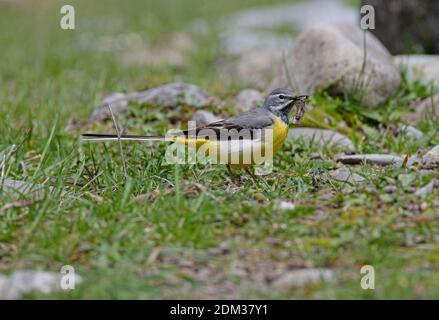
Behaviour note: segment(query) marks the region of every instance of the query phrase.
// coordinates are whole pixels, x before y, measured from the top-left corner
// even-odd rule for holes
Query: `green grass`
[[[0,5],[0,135],[0,152],[15,144],[20,146],[3,171],[5,178],[53,185],[53,191],[30,206],[0,210],[0,273],[21,269],[34,269],[58,272],[62,265],[71,264],[85,281],[74,290],[46,295],[32,293],[29,298],[278,298],[285,299],[324,298],[438,298],[439,233],[437,191],[422,199],[414,198],[412,192],[438,176],[437,170],[423,175],[415,169],[398,169],[358,166],[353,169],[366,177],[367,182],[357,187],[330,180],[327,172],[336,166],[333,160],[339,151],[290,141],[275,158],[275,172],[266,178],[266,183],[256,185],[246,175],[232,182],[223,167],[196,165],[169,166],[163,162],[166,145],[126,143],[124,148],[129,178],[124,180],[118,144],[79,144],[79,135],[87,128],[65,129],[73,118],[83,123],[104,94],[112,92],[127,92],[179,80],[199,85],[223,101],[243,88],[243,83],[220,81],[213,66],[219,57],[217,19],[249,6],[267,4],[273,1],[178,1],[157,1],[108,1],[73,1],[77,14],[76,31],[63,31],[58,27],[60,2],[43,1],[37,5]],[[392,130],[412,100],[429,96],[428,86],[417,83],[410,85],[405,81],[400,91],[378,111],[368,111],[350,98],[332,98],[322,92],[313,97],[314,110],[306,115],[304,124],[339,130],[353,139],[359,152],[414,154],[420,149],[426,150],[439,142],[437,124],[425,122],[420,125],[426,137],[420,140],[393,135]],[[188,32],[195,38],[198,50],[188,55],[186,65],[175,67],[126,66],[119,63],[119,52],[99,52],[84,45],[84,41],[108,35],[140,33],[148,43],[159,44],[176,31]],[[188,110],[177,117],[152,106],[136,110],[138,118],[122,117],[118,120],[132,133],[162,133],[189,120],[194,110]],[[284,290],[272,288],[270,278],[287,270],[306,267],[332,268],[338,272],[334,282]],[[376,290],[367,292],[360,288],[360,267],[365,264],[374,265],[376,272]],[[297,207],[283,213],[275,208],[278,200],[293,201]],[[207,21],[204,34],[195,32],[189,26],[199,18]],[[87,127],[91,131],[112,132],[112,123]],[[0,209],[14,200],[3,193],[0,197]],[[388,184],[397,187],[394,193],[383,192]],[[316,152],[322,156],[322,160],[309,160]],[[413,244],[406,241],[409,237],[416,239]],[[144,201],[135,200],[144,194]]]

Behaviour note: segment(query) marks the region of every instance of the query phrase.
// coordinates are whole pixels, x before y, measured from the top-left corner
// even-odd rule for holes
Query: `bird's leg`
[[[245,170],[251,177],[256,184],[257,182],[258,184],[259,180],[249,169],[250,168],[245,168]]]

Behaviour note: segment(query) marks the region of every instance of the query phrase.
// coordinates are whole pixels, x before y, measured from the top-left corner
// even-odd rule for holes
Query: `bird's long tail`
[[[163,136],[151,136],[129,135],[122,135],[119,137],[118,135],[108,134],[82,134],[82,138],[81,141],[86,142],[91,142],[114,141],[168,141],[172,141],[172,138]]]

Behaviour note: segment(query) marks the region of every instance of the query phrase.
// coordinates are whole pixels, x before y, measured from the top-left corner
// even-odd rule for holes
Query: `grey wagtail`
[[[279,151],[286,139],[289,127],[289,120],[288,116],[293,106],[297,103],[296,120],[300,120],[303,114],[304,102],[308,95],[295,95],[291,90],[282,88],[272,91],[266,98],[262,107],[244,112],[230,118],[221,120],[202,126],[167,136],[110,135],[106,134],[82,134],[83,141],[171,141],[192,147],[198,152],[201,148],[207,156],[226,165],[230,174],[232,168],[245,168],[247,172],[253,176],[248,170],[248,166],[261,164],[267,160],[267,156],[272,156]]]

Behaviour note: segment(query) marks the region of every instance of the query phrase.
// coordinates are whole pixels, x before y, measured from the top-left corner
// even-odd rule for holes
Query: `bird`
[[[198,152],[200,151],[216,163],[225,164],[230,175],[232,175],[232,169],[244,169],[256,180],[255,176],[249,171],[249,167],[262,164],[272,157],[281,149],[288,135],[289,123],[289,114],[295,104],[297,105],[295,120],[299,120],[303,115],[305,101],[310,95],[296,95],[290,88],[279,88],[270,92],[261,107],[242,112],[235,116],[217,121],[191,129],[163,136],[122,135],[86,133],[82,135],[82,142],[113,141],[170,141],[187,146]]]

